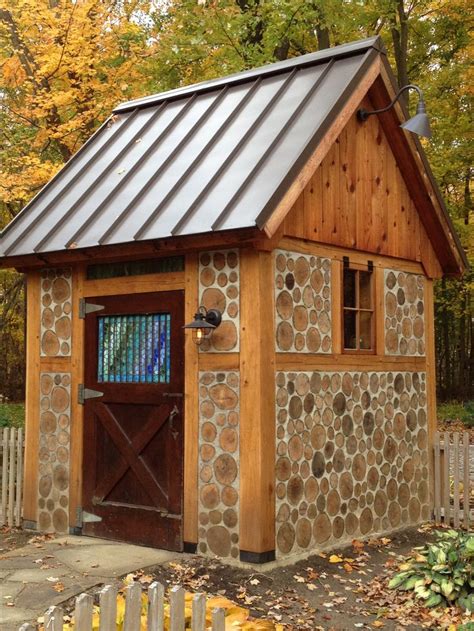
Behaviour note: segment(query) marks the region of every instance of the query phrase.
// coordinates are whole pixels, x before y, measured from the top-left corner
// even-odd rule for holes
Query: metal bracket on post
[[[76,511],[76,519],[81,528],[86,523],[102,522],[102,517],[88,512],[84,511],[82,507],[78,507]]]
[[[84,320],[87,314],[92,313],[103,310],[105,306],[91,303],[87,303],[85,299],[81,298],[79,301],[79,318]]]
[[[85,388],[84,384],[79,384],[78,389],[78,404],[84,405],[85,401],[89,399],[98,398],[102,397],[104,393],[99,391],[97,391],[87,388]]]

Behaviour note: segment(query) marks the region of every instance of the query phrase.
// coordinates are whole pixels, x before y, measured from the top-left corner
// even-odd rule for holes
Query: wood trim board
[[[39,426],[40,398],[39,381],[41,368],[40,362],[40,272],[32,272],[27,275],[26,284],[27,290],[26,337],[26,364],[28,368],[26,372],[25,438],[24,472],[23,491],[23,520],[37,522],[38,504],[38,476],[39,454]]]

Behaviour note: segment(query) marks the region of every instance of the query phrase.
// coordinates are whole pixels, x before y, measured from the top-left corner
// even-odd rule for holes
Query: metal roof
[[[121,243],[263,225],[374,59],[382,49],[379,37],[353,43],[230,76],[126,103],[117,107],[112,116],[7,227],[0,237],[0,256],[14,256]]]

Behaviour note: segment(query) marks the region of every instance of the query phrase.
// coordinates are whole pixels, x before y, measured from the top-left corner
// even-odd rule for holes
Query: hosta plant
[[[474,613],[474,533],[451,530],[435,532],[437,542],[413,549],[415,554],[399,567],[399,571],[389,583],[389,588],[407,591],[413,591],[416,597],[423,600],[426,607],[431,607],[455,605]]]

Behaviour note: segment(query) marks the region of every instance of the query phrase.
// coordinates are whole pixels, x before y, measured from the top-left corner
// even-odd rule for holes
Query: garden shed
[[[119,105],[103,125],[0,235],[0,266],[16,268],[27,275],[27,365],[24,521],[42,532],[73,532],[256,563],[301,556],[372,533],[383,533],[430,518],[431,444],[436,416],[433,317],[433,281],[444,275],[462,275],[466,260],[418,140],[400,127],[408,115],[399,102],[386,112],[360,120],[357,110],[385,108],[397,90],[380,38],[372,38]]]

